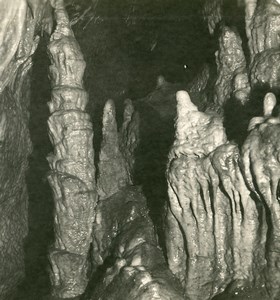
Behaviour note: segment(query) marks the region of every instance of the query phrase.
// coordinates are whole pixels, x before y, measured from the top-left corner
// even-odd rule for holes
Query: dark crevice
[[[27,300],[42,299],[43,295],[48,295],[50,291],[50,285],[48,273],[48,248],[53,240],[53,203],[51,190],[46,177],[49,170],[48,163],[46,159],[47,155],[53,150],[48,137],[47,125],[47,121],[49,114],[47,103],[50,99],[50,86],[48,78],[48,71],[49,61],[46,53],[47,41],[42,39],[33,58],[33,68],[31,78],[31,99],[29,111],[30,113],[29,130],[33,146],[33,150],[29,160],[29,168],[26,179],[28,188],[29,198],[28,220],[29,232],[25,242],[25,257],[26,277],[23,283],[18,289],[18,293],[14,300]]]

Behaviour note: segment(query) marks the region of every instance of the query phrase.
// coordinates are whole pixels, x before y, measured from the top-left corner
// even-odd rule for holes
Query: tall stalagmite
[[[276,104],[276,98],[272,93],[268,93],[264,100],[264,116],[252,119],[250,126],[250,133],[242,149],[243,156],[244,174],[250,188],[259,199],[265,203],[267,210],[268,230],[266,250],[267,269],[266,270],[266,285],[272,299],[280,299],[280,287],[279,283],[280,279],[280,217],[279,192],[280,168],[280,146],[279,142],[280,128],[280,114],[274,115],[273,110]]]
[[[168,183],[169,203],[166,238],[168,259],[170,268],[177,276],[185,287],[186,296],[192,299],[210,299],[216,294],[221,292],[231,283],[238,287],[249,286],[262,281],[261,274],[265,266],[265,258],[266,224],[262,220],[264,211],[259,211],[256,203],[251,197],[250,191],[247,187],[240,168],[240,153],[236,144],[228,142],[223,126],[222,118],[215,114],[206,114],[198,111],[186,92],[180,91],[177,95],[177,105],[176,138],[170,153],[167,174]]]
[[[51,115],[48,122],[50,139],[54,147],[54,152],[48,156],[51,171],[48,178],[53,191],[55,207],[54,215],[55,237],[54,246],[50,249],[51,275],[53,287],[53,294],[62,298],[68,298],[77,296],[83,293],[87,285],[88,253],[91,241],[92,226],[94,218],[94,210],[96,203],[95,173],[93,145],[93,131],[89,115],[84,111],[89,97],[83,87],[83,76],[85,65],[81,51],[70,27],[68,18],[63,5],[63,1],[54,1],[55,15],[57,24],[48,47],[49,55],[51,60],[50,73],[52,88],[52,99],[49,105]]]

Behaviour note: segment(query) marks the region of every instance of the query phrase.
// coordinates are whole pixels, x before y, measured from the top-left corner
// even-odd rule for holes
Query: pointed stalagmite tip
[[[111,131],[113,127],[116,131],[116,114],[114,101],[112,99],[108,99],[104,107],[103,114],[103,131],[107,132],[109,127],[110,128]]]
[[[111,115],[115,114],[115,105],[113,100],[111,99],[110,99],[106,101],[104,108],[104,116],[109,114]]]
[[[275,95],[272,93],[267,93],[264,99],[263,108],[265,117],[269,117],[272,113],[273,110],[276,105],[277,101]]]
[[[189,95],[188,92],[181,90],[176,93],[177,106],[177,110],[178,116],[181,115],[183,115],[188,112],[194,111],[198,111],[197,107],[193,104]]]

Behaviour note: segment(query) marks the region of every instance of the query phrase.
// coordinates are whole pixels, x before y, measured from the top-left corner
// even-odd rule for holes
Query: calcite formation
[[[28,166],[28,157],[32,149],[28,126],[29,118],[30,84],[30,70],[32,66],[32,56],[38,44],[39,38],[38,33],[43,29],[50,29],[52,24],[49,12],[49,5],[47,1],[32,1],[37,8],[34,12],[25,0],[17,0],[13,1],[0,1],[0,112],[0,197],[0,299],[8,299],[14,291],[24,276],[25,271],[24,260],[24,240],[28,233],[28,193],[25,179]]]
[[[125,103],[125,106],[123,118],[123,124],[119,132],[118,132],[114,102],[112,100],[108,100],[104,108],[102,133],[103,132],[101,148],[99,155],[98,173],[97,184],[99,197],[102,199],[107,198],[119,191],[122,188],[132,183],[132,178],[134,166],[134,152],[138,144],[139,136],[139,118],[138,113],[134,113],[134,109],[131,100],[127,99]]]
[[[214,1],[205,0],[203,11],[204,17],[207,21],[210,34],[214,34],[214,32],[218,24],[221,22],[222,18],[222,14],[223,0],[212,0]]]
[[[81,51],[70,27],[68,18],[63,5],[63,1],[55,1],[54,6],[57,25],[50,42],[48,49],[51,62],[50,73],[52,88],[52,97],[49,107],[51,115],[48,121],[50,138],[55,150],[48,158],[51,170],[48,178],[53,191],[55,207],[54,214],[55,240],[49,255],[52,269],[51,276],[53,288],[53,294],[58,297],[65,298],[75,297],[83,293],[87,285],[88,255],[91,241],[92,225],[94,218],[94,210],[97,200],[96,195],[94,158],[93,147],[93,131],[89,115],[84,111],[88,99],[87,94],[83,87],[83,76],[85,65]]]
[[[177,105],[176,138],[170,152],[167,174],[168,181],[169,205],[167,217],[167,225],[166,240],[169,266],[184,285],[187,298],[192,299],[211,299],[215,294],[222,292],[230,283],[238,286],[249,286],[262,281],[261,274],[266,265],[265,256],[266,230],[265,211],[252,197],[251,192],[247,187],[240,164],[242,159],[237,145],[227,141],[221,117],[214,114],[206,114],[198,111],[186,92],[177,92]]]
[[[235,93],[235,99],[239,101],[243,104],[249,100],[250,87],[246,67],[246,62],[242,47],[242,41],[238,33],[230,28],[226,26],[221,26],[221,32],[219,38],[219,49],[216,54],[217,72],[218,76],[216,82],[214,90],[214,102],[222,106],[232,96],[233,90]]]
[[[256,195],[259,199],[265,203],[267,209],[268,229],[266,252],[267,265],[266,274],[266,284],[272,300],[280,298],[280,287],[279,283],[280,277],[280,244],[279,235],[280,229],[279,182],[280,177],[279,168],[279,155],[280,147],[279,142],[280,126],[280,121],[279,114],[274,115],[273,110],[276,104],[276,97],[271,93],[266,95],[264,102],[264,116],[253,119],[250,125],[250,133],[242,149],[243,156],[244,174],[250,188]]]
[[[279,77],[278,79],[279,67],[278,61],[279,55],[279,37],[280,23],[279,19],[280,11],[280,3],[276,0],[264,0],[262,1],[246,1],[246,29],[251,57],[250,76],[250,80],[253,87],[265,87],[274,89],[278,89]]]
[[[94,240],[92,253],[94,265],[102,265],[107,256],[111,257],[112,262],[107,269],[105,274],[97,281],[97,285],[90,297],[91,300],[98,299],[102,300],[115,299],[184,299],[180,286],[167,266],[162,251],[158,245],[157,238],[149,214],[146,204],[146,200],[140,187],[129,187],[100,202],[97,207],[96,218],[94,223],[93,232]]]
[[[279,36],[278,38],[280,27],[279,15],[280,13],[280,5],[279,1],[275,0],[262,0],[260,1],[246,1],[246,14],[247,26],[246,30],[248,35],[250,50],[253,57],[252,58],[253,60],[255,55],[265,50],[279,47]]]
[[[53,299],[81,298],[106,300],[125,299],[172,299],[207,300],[225,292],[224,299],[243,290],[248,291],[248,298],[265,289],[269,292],[257,296],[263,299],[280,300],[280,209],[279,205],[280,153],[280,119],[277,98],[279,90],[279,56],[280,0],[245,0],[245,29],[248,41],[248,58],[244,53],[244,37],[231,27],[230,20],[223,13],[227,0],[204,1],[203,13],[213,38],[218,37],[216,57],[217,76],[213,76],[213,65],[205,65],[190,84],[170,84],[160,75],[154,92],[137,103],[142,120],[130,99],[124,101],[123,117],[117,117],[114,100],[107,100],[103,113],[100,150],[95,160],[93,142],[93,128],[90,117],[86,110],[88,95],[82,82],[86,64],[73,32],[62,0],[20,0],[8,1],[0,0],[0,234],[0,299],[7,300],[24,275],[24,254],[23,245],[28,229],[27,203],[28,195],[25,178],[31,146],[28,128],[30,88],[29,70],[32,64],[32,56],[38,44],[41,31],[51,34],[48,49],[50,61],[51,100],[48,104],[50,113],[48,122],[49,134],[54,150],[47,158],[50,166],[48,177],[53,192],[54,204],[54,244],[49,248],[50,271]],[[235,122],[229,125],[239,128],[241,122],[248,124],[248,132],[237,132],[246,138],[237,144],[227,136],[229,114]],[[150,219],[156,215],[164,219],[165,240],[159,240],[154,225],[157,221]],[[263,97],[263,116],[255,116],[249,109],[260,101],[254,96]],[[173,133],[173,120],[175,116],[175,136],[167,158],[166,152]],[[233,116],[236,106],[248,120],[240,120],[239,115]],[[167,159],[166,182],[162,182],[164,169]],[[163,210],[162,198],[168,200]],[[136,158],[135,154],[140,143],[141,148]],[[242,1],[235,1],[236,5],[243,6]],[[188,87],[189,93],[180,89]],[[167,184],[168,196],[164,192]]]
[[[192,99],[198,99],[194,102],[196,103],[202,107],[202,106],[207,105],[208,101],[208,97],[207,93],[209,88],[211,70],[208,64],[205,64],[192,81],[187,87],[187,89],[191,95]]]
[[[280,53],[279,48],[272,48],[264,51],[256,55],[254,60],[252,64],[251,63],[250,78],[251,84],[256,87],[262,87],[268,89],[272,89],[276,90],[279,88],[280,78],[279,73],[280,67],[279,63]]]

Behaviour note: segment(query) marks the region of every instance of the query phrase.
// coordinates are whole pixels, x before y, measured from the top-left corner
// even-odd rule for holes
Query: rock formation
[[[225,102],[229,100],[234,90],[235,96],[236,100],[239,100],[242,104],[246,103],[249,99],[250,88],[246,68],[246,62],[242,47],[242,41],[238,33],[226,26],[222,26],[220,35],[219,40],[219,49],[216,53],[217,72],[218,76],[216,82],[214,92],[214,102],[222,107]]]
[[[244,9],[244,32],[238,32],[224,12],[227,0],[203,1],[203,12],[212,39],[217,39],[216,60],[204,62],[191,83],[169,83],[159,74],[155,90],[146,97],[137,101],[126,99],[123,104],[109,99],[104,106],[100,141],[93,139],[97,115],[93,115],[94,125],[87,107],[89,99],[83,80],[86,62],[72,29],[63,0],[16,0],[11,2],[0,0],[0,164],[0,300],[9,299],[24,276],[24,243],[28,230],[28,193],[25,180],[29,154],[32,150],[29,132],[30,67],[42,31],[50,35],[47,50],[50,60],[49,76],[51,85],[51,100],[48,104],[49,110],[48,128],[53,151],[47,158],[50,168],[48,179],[53,192],[54,243],[49,247],[50,276],[52,288],[50,299],[144,299],[182,299],[194,300],[227,299],[234,294],[241,299],[253,297],[257,300],[280,299],[280,209],[279,204],[280,156],[280,121],[278,100],[280,80],[279,73],[279,26],[280,4],[278,0],[254,0],[236,1],[232,4]],[[100,1],[83,2],[80,8],[85,15]],[[85,17],[78,13],[72,21],[72,25]],[[136,26],[137,20],[130,19],[127,26]],[[138,15],[141,11],[140,5],[131,15]],[[79,7],[78,0],[67,6]],[[156,51],[158,40],[153,45],[151,52]],[[230,132],[234,126],[235,137]],[[119,116],[121,106],[124,114]],[[175,134],[173,130],[175,116]]]
[[[98,188],[98,193],[101,199],[109,197],[117,192],[122,188],[132,183],[132,179],[134,163],[134,151],[136,148],[138,143],[139,127],[139,117],[137,113],[134,113],[134,109],[130,100],[128,99],[125,104],[123,125],[120,132],[118,132],[114,102],[112,100],[108,100],[104,108],[103,121],[103,132],[101,148],[99,155],[98,174],[97,184]]]
[[[53,288],[53,294],[58,297],[65,298],[75,297],[83,293],[88,283],[87,273],[88,269],[88,253],[91,241],[92,225],[94,218],[94,211],[97,201],[96,194],[94,157],[93,146],[93,131],[89,115],[84,111],[87,103],[87,94],[83,87],[83,76],[85,65],[79,46],[70,27],[68,17],[64,8],[63,1],[55,1],[54,6],[57,25],[48,47],[49,55],[51,60],[50,75],[52,86],[52,99],[49,105],[51,115],[48,122],[50,133],[50,138],[54,147],[54,152],[48,156],[51,171],[48,178],[53,191],[55,206],[54,216],[55,236],[55,241],[50,252],[50,259],[52,271],[51,277]]]
[[[269,88],[276,89],[278,88],[279,79],[277,74],[279,69],[278,63],[279,51],[279,36],[280,24],[279,20],[280,10],[280,3],[276,0],[267,0],[263,1],[246,1],[246,27],[247,37],[249,41],[249,46],[251,57],[250,80],[253,86],[268,86]]]
[[[31,6],[25,1],[19,0],[7,2],[3,0],[0,4],[0,85],[0,161],[1,165],[0,172],[0,293],[0,299],[5,299],[14,292],[16,287],[23,278],[25,273],[24,258],[24,240],[28,232],[28,193],[25,179],[28,166],[28,157],[32,150],[28,127],[29,117],[30,85],[30,70],[32,66],[32,56],[37,47],[39,39],[38,33],[42,29],[51,30],[52,22],[49,7],[46,1],[33,1]]]
[[[210,299],[216,294],[222,292],[232,281],[236,286],[251,285],[261,279],[259,273],[265,268],[265,258],[266,224],[264,220],[264,210],[259,208],[246,185],[240,165],[241,157],[237,145],[227,141],[221,117],[214,114],[206,114],[198,111],[186,92],[177,92],[177,106],[178,112],[176,124],[176,138],[170,153],[167,173],[169,185],[169,194],[170,204],[167,219],[167,230],[166,235],[169,264],[171,269],[181,281],[185,287],[185,294],[191,299]],[[169,233],[170,229],[173,234]]]
[[[204,17],[207,21],[210,34],[214,34],[216,27],[220,22],[222,19],[222,10],[223,0],[221,0],[207,1],[209,0],[205,1],[204,9],[203,11]]]

